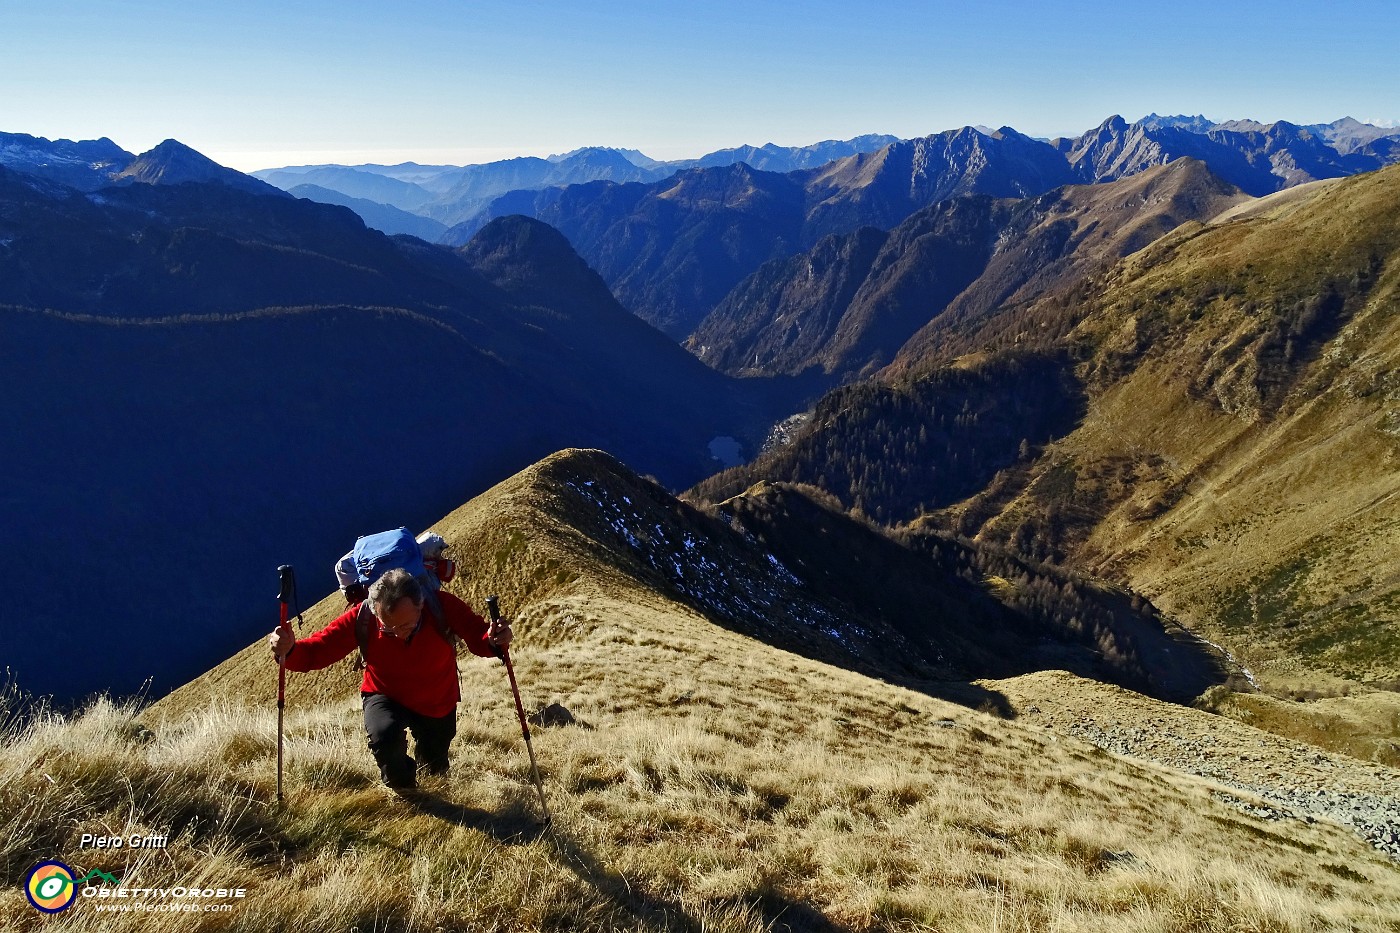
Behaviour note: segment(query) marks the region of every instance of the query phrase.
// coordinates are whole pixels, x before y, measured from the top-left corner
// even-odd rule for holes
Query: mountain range
[[[615,450],[675,488],[694,482],[715,469],[710,442],[723,437],[754,447],[771,421],[798,401],[787,384],[740,383],[714,372],[622,308],[558,232],[528,218],[502,218],[457,251],[371,231],[348,209],[293,198],[252,178],[234,186],[219,167],[165,144],[123,168],[153,166],[90,193],[0,167],[0,381],[5,399],[3,482],[8,530],[2,559],[30,564],[28,554],[64,555],[35,569],[35,581],[5,614],[66,631],[70,643],[89,645],[53,665],[47,642],[21,640],[5,660],[27,689],[69,698],[97,688],[134,692],[149,677],[160,691],[206,666],[210,651],[240,643],[263,624],[256,569],[291,563],[303,570],[305,593],[331,587],[330,564],[361,534],[430,519],[453,501],[558,448],[583,443]],[[164,645],[114,672],[103,649],[113,617],[121,618],[121,638]],[[218,549],[200,545],[211,524],[223,529]],[[167,638],[194,625],[199,638]]]
[[[691,169],[650,185],[605,183],[514,193],[498,198],[481,217],[515,213],[537,217],[560,229],[612,287],[622,303],[660,329],[681,339],[736,285],[765,262],[793,254],[832,233],[846,232],[856,226],[897,224],[920,206],[957,195],[975,193],[1014,197],[1041,192],[1072,178],[1062,158],[1046,146],[1010,131],[989,136],[969,128],[925,139],[891,144],[875,153],[854,155],[819,168],[787,173],[762,172],[742,163],[720,168]],[[451,243],[472,233],[474,222],[450,230],[443,241]]]
[[[405,203],[396,205],[451,225],[442,242],[461,245],[489,218],[518,212],[543,219],[565,232],[581,255],[601,272],[625,306],[678,339],[687,339],[735,286],[765,262],[799,253],[829,234],[849,234],[865,225],[890,230],[916,211],[953,196],[978,193],[1001,197],[1036,196],[1067,184],[1111,182],[1187,156],[1205,163],[1215,175],[1249,195],[1259,196],[1297,184],[1373,170],[1400,159],[1400,132],[1347,119],[1319,125],[1233,121],[1215,123],[1203,117],[1161,117],[1153,114],[1131,125],[1116,115],[1083,135],[1046,141],[1028,138],[1007,127],[995,130],[964,128],[906,141],[876,136],[797,149],[740,147],[687,162],[659,163],[615,150],[582,150],[556,160],[516,160],[462,169],[461,213]],[[698,268],[686,258],[695,243],[729,242],[721,255],[713,255]],[[784,182],[733,172],[736,164],[789,176]],[[348,182],[340,191],[359,198],[369,196]],[[446,171],[431,177],[439,187],[456,176]],[[415,183],[428,183],[420,170]]]
[[[1314,126],[1246,121],[1211,122],[1202,117],[1160,117],[1153,114],[1131,125],[1118,116],[1079,136],[1042,142],[1005,127],[996,131],[962,128],[907,142],[874,135],[801,147],[738,147],[688,161],[660,163],[632,151],[591,147],[547,159],[517,159],[477,166],[301,166],[255,173],[287,189],[310,184],[339,196],[302,188],[300,193],[347,205],[385,232],[435,237],[450,245],[462,245],[488,220],[516,212],[542,219],[564,232],[580,255],[603,276],[624,306],[677,339],[701,345],[696,331],[742,281],[766,262],[795,255],[830,234],[851,234],[865,225],[889,231],[918,210],[966,193],[1013,197],[1037,196],[1067,184],[1112,182],[1188,156],[1202,162],[1219,178],[1253,197],[1314,180],[1370,171],[1400,159],[1400,133],[1346,119]],[[78,171],[74,147],[91,146],[94,164],[124,167],[136,158],[109,144],[59,142],[52,163],[69,176]],[[44,140],[0,137],[0,163],[35,172]],[[103,172],[88,166],[85,183],[90,186]],[[702,261],[692,257],[697,248],[708,252]],[[425,224],[399,211],[432,220]]]
[[[1284,122],[1246,131],[1211,128],[1206,134],[1148,123],[1128,124],[1116,117],[1078,138],[1043,143],[1006,127],[992,133],[966,128],[890,144],[874,152],[852,155],[817,168],[771,176],[738,166],[693,170],[649,185],[605,183],[502,195],[475,219],[448,232],[443,242],[458,242],[487,217],[515,212],[538,217],[563,231],[584,258],[597,268],[625,306],[678,339],[687,338],[745,278],[764,263],[800,253],[827,235],[852,233],[864,225],[889,230],[920,210],[952,197],[977,193],[1004,198],[1034,197],[1074,182],[1094,184],[1121,179],[1184,157],[1196,158],[1220,178],[1254,197],[1311,180],[1375,169],[1400,157],[1383,136],[1343,157],[1312,132]],[[711,252],[703,263],[692,259],[696,245]]]
[[[734,288],[687,340],[687,346],[710,366],[738,375],[803,372],[816,367],[840,383],[882,368],[899,355],[917,359],[956,334],[971,334],[989,313],[1068,284],[1143,247],[1183,223],[1207,220],[1248,197],[1213,175],[1203,162],[1187,158],[1098,185],[1067,185],[1033,198],[954,197],[920,210],[889,231],[869,227],[825,238],[810,250],[766,264]]]
[[[743,161],[759,169],[782,172],[814,167],[854,153],[870,151],[895,141],[895,137],[871,135],[844,141],[831,140],[803,147],[747,146],[717,151],[695,159],[658,162],[637,151],[602,147],[586,147],[546,158],[524,157],[471,166],[420,166],[412,163],[396,166],[297,166],[256,171],[254,176],[288,190],[302,184],[312,184],[338,191],[345,195],[383,203],[453,226],[474,219],[494,198],[512,191],[533,190],[600,180],[619,182],[652,182],[689,168],[728,166]]]
[[[925,554],[994,548],[1134,588],[1234,650],[1267,663],[1301,658],[1308,670],[1355,679],[1383,678],[1395,667],[1366,625],[1389,618],[1393,585],[1335,557],[1306,558],[1296,547],[1264,543],[1239,552],[1208,585],[1183,556],[1198,538],[1170,534],[1193,490],[1216,488],[1236,474],[1265,478],[1246,482],[1232,520],[1191,512],[1190,526],[1209,541],[1247,539],[1270,503],[1266,483],[1299,484],[1288,471],[1306,468],[1279,444],[1344,450],[1379,469],[1295,502],[1307,555],[1366,554],[1387,541],[1387,213],[1394,170],[1285,186],[1263,199],[1223,179],[1208,160],[1151,163],[1141,141],[1256,139],[1273,146],[1287,126],[1205,125],[1184,118],[1110,122],[1064,150],[1005,130],[967,129],[777,174],[745,165],[686,169],[659,183],[605,181],[511,194],[558,228],[519,215],[490,220],[463,247],[371,231],[348,209],[287,196],[249,179],[245,183],[176,143],[81,174],[71,143],[37,163],[44,141],[13,137],[16,171],[0,169],[0,300],[12,359],[5,370],[10,397],[30,399],[9,422],[15,450],[7,486],[22,527],[52,552],[80,551],[66,528],[87,527],[102,545],[83,567],[95,584],[83,600],[134,593],[137,583],[98,562],[132,524],[163,540],[142,542],[143,565],[156,569],[180,559],[179,543],[213,520],[229,527],[237,563],[280,562],[266,528],[284,514],[315,531],[294,562],[325,565],[368,525],[429,515],[464,490],[565,445],[603,446],[674,489],[701,480],[720,465],[714,451],[756,451],[766,432],[785,415],[807,412],[796,439],[737,471],[704,481],[694,495],[718,504],[760,481],[811,484]],[[423,363],[402,379],[410,431],[444,447],[412,482],[366,502],[353,477],[360,426],[378,409],[354,399],[366,347]],[[1155,395],[1134,401],[1155,423],[1191,425],[1207,457],[1104,419],[1127,385]],[[722,310],[697,330],[690,349],[729,373],[721,376],[642,322],[630,310],[650,305],[676,336],[713,303]],[[1382,149],[1386,137],[1347,124],[1299,132],[1347,148],[1346,157]],[[241,619],[242,592],[181,594],[217,619]],[[1351,581],[1346,602],[1330,602],[1300,581],[1317,573]],[[267,438],[292,438],[306,460],[274,456],[249,459]],[[1361,406],[1338,421],[1303,417],[1354,393]],[[1100,142],[1132,138],[1142,165]],[[107,186],[87,191],[60,182],[106,174]],[[435,167],[394,166],[401,179],[427,180]],[[277,373],[302,401],[279,409]],[[1312,621],[1277,630],[1294,611]]]
[[[1400,525],[1396,309],[1400,246],[1400,167],[1294,188],[1269,197],[1242,201],[1196,164],[1180,161],[1136,182],[1168,193],[1191,174],[1207,182],[1188,202],[1225,208],[1216,217],[1189,221],[1125,256],[1048,287],[986,301],[972,286],[957,298],[964,313],[943,312],[874,380],[857,382],[825,396],[791,442],[697,487],[698,498],[719,502],[759,481],[811,483],[836,495],[844,506],[906,533],[998,544],[1027,558],[1067,566],[1129,586],[1275,678],[1299,673],[1384,684],[1400,675],[1396,550]],[[1007,255],[1042,241],[1037,221],[1007,244]],[[1057,276],[1053,263],[1023,266]]]

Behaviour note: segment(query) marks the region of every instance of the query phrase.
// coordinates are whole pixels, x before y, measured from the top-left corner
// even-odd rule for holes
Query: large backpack
[[[417,576],[417,568],[412,565],[412,546],[405,538],[406,529],[401,529],[364,537],[356,541],[356,547],[341,557],[333,568],[338,584],[349,605],[364,600],[369,582],[377,578],[380,572],[402,565]],[[428,588],[435,591],[443,585],[452,581],[456,574],[456,561],[445,556],[447,542],[438,534],[426,531],[416,539],[421,564],[425,571]],[[357,564],[357,553],[365,563],[365,574]]]
[[[425,606],[438,632],[455,652],[461,639],[447,626],[436,590],[434,577],[428,574],[418,541],[405,526],[398,529],[360,537],[349,555],[349,567],[344,558],[337,566],[337,574],[344,586],[344,571],[353,570],[358,584],[368,587],[390,570],[405,569],[421,583]],[[367,598],[360,606],[355,622],[355,631],[359,652],[359,668],[366,664],[366,650],[375,618]]]
[[[426,578],[427,574],[418,542],[406,526],[394,530],[360,537],[351,552],[353,565],[360,583],[369,586],[390,569],[404,569],[416,578]]]

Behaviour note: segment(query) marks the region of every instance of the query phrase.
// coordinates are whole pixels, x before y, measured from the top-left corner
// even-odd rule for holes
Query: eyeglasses
[[[402,608],[403,601],[401,599],[388,614],[390,619],[379,618],[381,633],[395,635],[414,629],[421,623],[421,615],[424,603],[410,603],[414,609],[413,615],[409,616]],[[393,622],[397,618],[402,621]]]

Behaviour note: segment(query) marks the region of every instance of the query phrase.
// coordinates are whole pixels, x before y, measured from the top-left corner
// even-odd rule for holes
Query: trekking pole
[[[506,668],[531,766],[532,775],[544,818],[543,823],[547,828],[552,822],[547,806],[531,742],[531,738],[518,687],[507,647],[501,647],[496,649]],[[498,598],[493,594],[486,599],[486,604],[490,618],[493,623],[497,623],[501,620]]]
[[[279,806],[283,800],[283,733],[285,702],[285,658],[279,658],[278,693],[277,697],[278,719],[276,796]],[[295,580],[293,568],[289,565],[283,565],[278,567],[279,579],[279,604],[280,614],[279,629],[287,629],[289,625],[289,607],[295,600]]]

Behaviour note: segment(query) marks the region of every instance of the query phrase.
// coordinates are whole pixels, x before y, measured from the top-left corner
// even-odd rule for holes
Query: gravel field
[[[1160,702],[1123,689],[1086,680],[1061,672],[1042,672],[1002,681],[984,681],[980,685],[1006,695],[1021,722],[1036,725],[1091,743],[1109,753],[1143,760],[1205,778],[1219,785],[1215,797],[1252,816],[1268,820],[1326,820],[1351,828],[1376,849],[1400,862],[1400,771],[1279,737],[1219,715]]]

